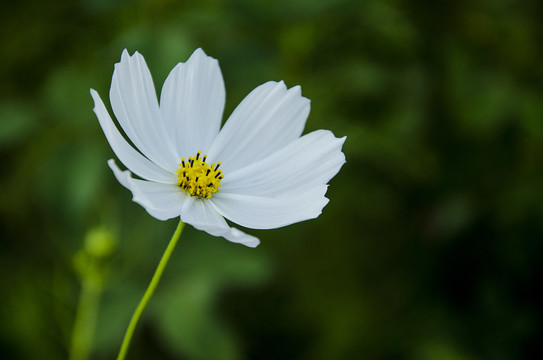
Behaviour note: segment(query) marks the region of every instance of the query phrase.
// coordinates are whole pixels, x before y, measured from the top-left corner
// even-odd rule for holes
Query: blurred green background
[[[248,231],[263,240],[258,249],[249,249],[187,227],[137,331],[128,359],[397,359],[446,360],[542,358],[543,157],[543,7],[539,1],[488,0],[484,1],[365,0],[189,1],[25,0],[0,4],[0,150],[2,155],[0,213],[0,359],[64,359],[72,352],[72,332],[82,292],[83,330],[76,338],[82,360],[89,345],[91,359],[114,359],[130,316],[145,289],[177,222],[161,222],[150,217],[115,180],[105,161],[114,156],[92,111],[91,86],[107,100],[113,67],[124,48],[144,54],[159,90],[170,69],[200,47],[220,61],[227,90],[226,116],[254,88],[267,80],[284,80],[288,86],[300,85],[313,106],[305,132],[323,128],[348,137],[344,147],[347,163],[332,181],[327,195],[331,200],[318,219],[271,231]]]

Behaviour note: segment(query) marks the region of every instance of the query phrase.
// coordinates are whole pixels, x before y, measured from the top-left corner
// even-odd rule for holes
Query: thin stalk
[[[153,294],[158,284],[173,251],[184,227],[184,223],[180,221],[175,232],[172,237],[161,259],[150,283],[143,297],[131,318],[128,328],[125,334],[117,360],[124,360],[134,332],[142,314]]]

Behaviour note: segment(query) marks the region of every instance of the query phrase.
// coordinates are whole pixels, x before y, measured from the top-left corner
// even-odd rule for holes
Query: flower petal
[[[257,161],[286,145],[301,135],[310,110],[310,100],[301,96],[301,89],[298,85],[288,90],[282,81],[280,82],[268,82],[256,88],[244,99],[234,111],[219,133],[208,152],[208,158],[212,161],[222,161],[225,174]]]
[[[133,179],[129,171],[121,171],[116,164],[114,160],[109,160],[108,164],[113,171],[118,181],[133,193],[133,201],[139,204],[152,216],[159,220],[165,220],[179,216],[185,200],[186,193],[181,190],[178,186],[170,184],[163,184],[159,183]]]
[[[249,247],[256,247],[260,242],[258,238],[247,234],[235,228],[230,228],[224,219],[208,200],[195,197],[188,197],[185,202],[181,214],[181,220],[186,223],[190,224],[196,228],[205,231],[214,236],[221,236],[234,243],[240,243]]]
[[[105,106],[98,93],[93,89],[91,89],[91,95],[94,101],[94,111],[109,143],[114,152],[122,163],[131,171],[141,177],[148,180],[163,183],[176,183],[176,175],[167,171],[153,163],[138,152],[124,139],[113,122]]]
[[[132,57],[124,49],[120,63],[115,64],[110,93],[110,99],[114,114],[128,137],[143,154],[156,164],[171,172],[176,172],[179,159],[162,119],[152,79],[144,59],[137,51]]]
[[[194,155],[199,149],[206,152],[219,132],[225,101],[225,88],[223,78],[217,60],[206,55],[203,50],[199,48],[191,56],[186,63],[178,63],[167,77],[162,89],[160,103],[160,108],[168,132],[174,135],[178,157],[186,157]]]
[[[269,229],[281,227],[298,222],[314,218],[320,215],[324,206],[328,203],[328,199],[324,196],[327,189],[327,185],[320,185],[300,193],[281,198],[261,197],[236,194],[229,194],[221,192],[214,194],[210,200],[221,215],[238,224],[245,227],[257,229]]]
[[[220,191],[224,193],[234,193],[246,195],[277,197],[282,197],[291,195],[318,185],[327,184],[345,162],[345,155],[340,151],[346,138],[336,138],[329,130],[318,130],[301,137],[286,146],[280,150],[257,162],[226,175],[222,181]]]

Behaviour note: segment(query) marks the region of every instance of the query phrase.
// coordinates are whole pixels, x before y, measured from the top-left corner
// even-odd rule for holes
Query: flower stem
[[[84,360],[88,359],[95,328],[99,300],[102,290],[101,286],[98,286],[87,278],[82,280],[82,287],[74,325],[70,355],[70,360]]]
[[[123,360],[125,357],[129,347],[130,343],[132,337],[138,322],[143,312],[154,292],[158,284],[173,251],[184,227],[184,223],[180,221],[175,232],[170,241],[161,259],[150,283],[146,291],[134,313],[131,319],[122,344],[117,360]]]

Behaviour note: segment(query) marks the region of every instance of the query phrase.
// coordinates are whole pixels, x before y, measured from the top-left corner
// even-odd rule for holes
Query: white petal
[[[283,82],[268,82],[254,89],[240,104],[234,111],[213,143],[208,153],[210,161],[221,161],[226,174],[237,169],[250,164],[263,158],[286,145],[301,135],[310,110],[310,101],[302,96],[300,87],[296,86],[288,90]]]
[[[279,198],[262,197],[234,194],[228,194],[221,192],[216,193],[210,200],[221,215],[232,221],[245,227],[257,229],[270,229],[284,226],[309,219],[315,218],[320,215],[324,206],[328,203],[328,199],[324,196],[328,185],[321,185],[300,193],[285,197]]]
[[[219,132],[225,101],[225,90],[223,78],[217,60],[206,55],[202,49],[197,49],[191,56],[185,64],[179,63],[169,74],[162,88],[160,106],[164,121],[169,133],[175,135],[176,148],[180,157],[186,157],[194,155],[199,150],[206,152]]]
[[[184,204],[181,214],[181,220],[186,223],[190,224],[200,230],[205,231],[214,236],[221,236],[232,242],[239,243],[251,247],[255,247],[260,243],[259,239],[253,236],[246,234],[239,230],[234,228],[230,228],[222,216],[217,212],[208,199],[203,199],[195,197],[188,197]]]
[[[111,118],[100,97],[96,91],[91,88],[91,95],[94,101],[94,111],[98,118],[100,124],[108,141],[114,152],[122,163],[131,171],[141,177],[148,180],[163,183],[176,183],[176,176],[153,163],[138,152],[125,140],[116,127]]]
[[[341,150],[345,137],[338,139],[329,130],[318,130],[303,136],[292,142],[280,150],[257,162],[226,175],[221,184],[220,192],[272,197],[282,197],[298,193],[306,189],[312,188],[318,185],[327,184],[345,162],[345,157]]]
[[[133,179],[129,171],[121,171],[113,160],[109,160],[108,164],[113,171],[118,181],[132,192],[134,201],[141,205],[149,214],[159,220],[165,220],[180,216],[186,194],[178,186],[170,184],[164,184]]]
[[[111,105],[119,123],[129,138],[143,154],[156,164],[171,172],[175,172],[178,167],[179,159],[162,119],[152,79],[144,59],[137,51],[132,57],[124,49],[120,63],[115,64],[110,93]]]

